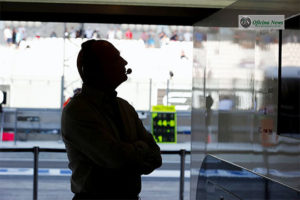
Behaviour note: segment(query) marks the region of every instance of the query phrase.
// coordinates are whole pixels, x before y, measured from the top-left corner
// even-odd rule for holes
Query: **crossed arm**
[[[62,128],[64,140],[68,147],[74,148],[82,153],[90,160],[99,166],[114,169],[126,168],[134,171],[140,174],[149,174],[155,169],[161,166],[162,162],[160,151],[151,134],[146,131],[142,123],[136,115],[135,118],[137,138],[134,142],[124,142],[117,139],[111,129],[105,122],[105,120],[100,120],[95,116],[88,115],[85,117],[77,118],[67,113],[63,113],[62,120]],[[72,155],[76,160],[76,155]]]

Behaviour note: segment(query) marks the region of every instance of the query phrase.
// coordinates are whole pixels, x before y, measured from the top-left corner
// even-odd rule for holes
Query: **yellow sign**
[[[157,106],[152,106],[152,112],[176,112],[175,106],[173,105],[169,106],[159,105],[155,105]]]
[[[176,126],[177,117],[176,113],[175,106],[168,106],[158,105],[152,107],[152,122],[151,120],[152,128],[152,133],[155,140],[160,143],[176,143],[177,141],[177,124]]]

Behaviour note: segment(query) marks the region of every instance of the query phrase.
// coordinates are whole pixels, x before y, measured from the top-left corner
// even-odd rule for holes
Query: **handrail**
[[[30,148],[0,148],[0,152],[31,152],[34,154],[34,158],[33,163],[34,161],[33,178],[33,200],[38,200],[38,173],[39,153],[42,152],[62,153],[66,153],[66,149],[50,148],[41,148],[37,146]],[[184,188],[185,168],[185,157],[186,155],[192,153],[189,151],[184,150],[186,149],[183,149],[179,150],[167,150],[161,151],[161,154],[174,155],[179,155],[181,159],[180,160],[180,175],[179,194],[179,200],[184,200]]]
[[[36,147],[31,147],[27,148],[0,148],[0,152],[34,152],[34,148]],[[66,149],[62,148],[45,148],[37,147],[39,148],[39,152],[45,152],[62,153],[66,153]],[[161,154],[173,155],[180,154],[182,150],[186,151],[185,152],[185,154],[190,154],[190,151],[185,150],[186,149],[182,149],[180,150],[163,150],[162,149]]]

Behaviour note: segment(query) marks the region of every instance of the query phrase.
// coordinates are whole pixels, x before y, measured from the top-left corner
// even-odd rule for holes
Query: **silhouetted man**
[[[64,109],[62,115],[62,134],[67,150],[69,161],[69,166],[72,171],[71,184],[71,191],[76,194],[73,199],[137,199],[141,189],[141,175],[150,173],[155,169],[161,166],[162,162],[159,148],[153,139],[152,135],[147,132],[133,107],[128,102],[123,99],[116,97],[115,89],[122,83],[127,80],[127,76],[125,67],[128,63],[120,56],[120,52],[109,42],[102,40],[90,40],[82,44],[77,60],[77,65],[79,73],[83,81],[82,91],[70,101]]]

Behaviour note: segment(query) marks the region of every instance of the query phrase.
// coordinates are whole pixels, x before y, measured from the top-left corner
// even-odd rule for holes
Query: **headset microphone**
[[[131,74],[132,73],[132,69],[130,68],[129,67],[126,71],[126,74]]]

